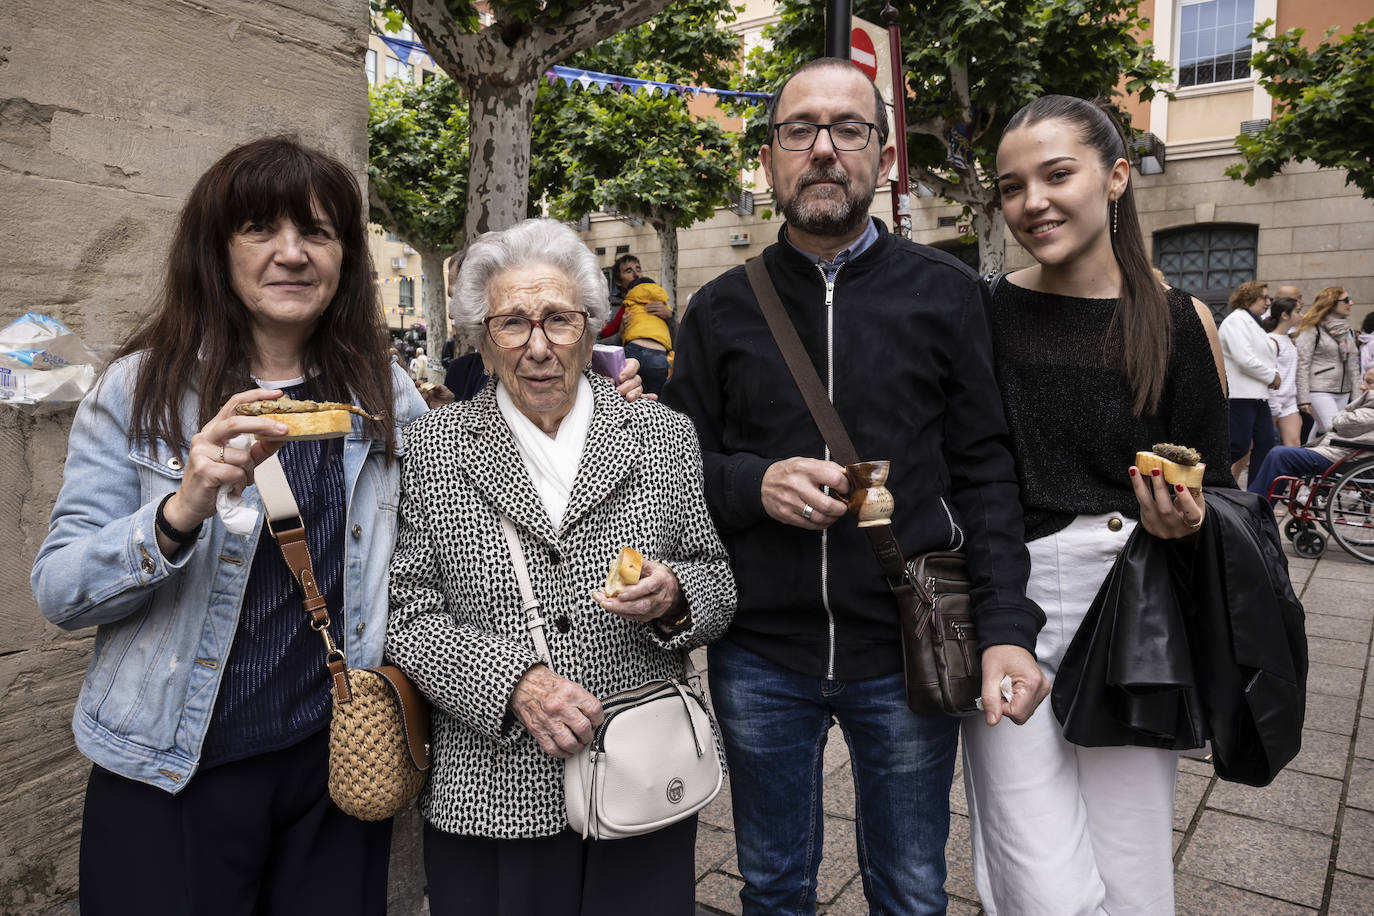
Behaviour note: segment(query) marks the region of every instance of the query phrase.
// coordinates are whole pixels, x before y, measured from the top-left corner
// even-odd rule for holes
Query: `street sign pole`
[[[826,9],[825,32],[825,50],[826,56],[850,60],[851,14],[851,0],[828,0]]]
[[[890,62],[893,85],[893,128],[897,165],[896,187],[893,199],[895,231],[905,238],[911,238],[912,232],[909,185],[909,172],[906,141],[905,101],[907,96],[903,73],[899,27],[897,23],[897,10],[890,1],[884,8],[882,16],[888,28]]]

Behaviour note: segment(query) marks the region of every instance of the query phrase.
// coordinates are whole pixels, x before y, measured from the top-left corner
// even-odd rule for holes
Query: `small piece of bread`
[[[1155,469],[1159,469],[1165,482],[1171,485],[1182,485],[1195,492],[1199,491],[1202,485],[1206,465],[1199,461],[1191,465],[1172,460],[1158,452],[1162,446],[1155,446],[1155,451],[1140,451],[1136,453],[1135,465],[1142,474],[1148,475]],[[1178,452],[1170,452],[1181,457],[1187,457]],[[1181,448],[1176,446],[1169,447],[1165,444],[1170,450]],[[1195,456],[1196,451],[1188,450]]]
[[[639,551],[630,547],[622,547],[611,566],[606,579],[605,592],[608,597],[615,597],[622,591],[624,587],[636,584],[640,578],[643,562],[643,557]]]
[[[287,426],[289,431],[285,436],[256,435],[258,439],[269,441],[296,441],[335,438],[346,436],[352,429],[352,421],[350,412],[342,410],[325,410],[307,413],[265,413],[259,415],[268,417]]]

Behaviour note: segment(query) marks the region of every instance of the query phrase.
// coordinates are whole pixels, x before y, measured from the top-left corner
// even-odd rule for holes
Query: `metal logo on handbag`
[[[267,518],[266,527],[277,542],[293,578],[301,588],[310,627],[321,634],[326,650],[325,661],[332,680],[333,701],[330,728],[328,788],[332,799],[342,811],[363,821],[387,820],[418,795],[427,777],[430,760],[428,703],[400,669],[388,664],[375,669],[348,669],[345,656],[329,635],[330,616],[318,587],[299,509],[276,454],[257,466],[255,479]]]
[[[970,595],[971,585],[964,555],[956,552],[931,552],[913,558],[905,564],[906,581],[899,587],[910,591],[908,601],[899,593],[898,600],[908,706],[915,712],[931,715],[965,716],[979,713],[977,703],[981,696],[982,680],[976,628],[972,615]]]
[[[564,762],[565,807],[569,824],[585,838],[617,839],[654,832],[693,815],[717,796],[724,777],[711,718],[695,684],[697,676],[689,655],[684,658],[687,682],[659,679],[601,699],[604,718],[589,745]],[[538,599],[534,596],[524,555],[514,523],[503,515],[500,522],[512,557],[530,635],[537,656],[553,672]]]
[[[567,814],[570,826],[585,838],[616,839],[648,833],[680,821],[702,809],[719,793],[723,777],[709,716],[702,700],[687,684],[659,679],[603,699],[604,720],[588,746],[565,762],[564,783]]]

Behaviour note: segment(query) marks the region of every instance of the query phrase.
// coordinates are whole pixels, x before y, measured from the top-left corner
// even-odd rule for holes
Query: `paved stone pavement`
[[[1333,543],[1318,561],[1300,558],[1286,544],[1295,588],[1306,607],[1310,658],[1306,723],[1302,753],[1268,787],[1260,789],[1219,781],[1206,761],[1184,756],[1179,764],[1173,834],[1178,916],[1277,916],[1374,914],[1374,699],[1366,702],[1374,605],[1374,566],[1354,559]],[[855,862],[853,791],[846,746],[837,728],[832,730],[825,754],[825,838],[819,875],[818,914],[856,916],[868,912]],[[728,786],[700,817],[696,859],[698,916],[740,913],[738,876]],[[961,772],[956,770],[951,801],[953,815],[947,853],[950,916],[982,915],[972,875],[968,845],[968,821]]]

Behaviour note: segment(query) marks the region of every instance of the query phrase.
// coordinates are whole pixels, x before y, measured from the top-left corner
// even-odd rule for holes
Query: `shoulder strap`
[[[1004,277],[1006,276],[1006,272],[997,272],[991,271],[983,276],[983,281],[987,287],[990,295],[995,294],[997,288]]]
[[[502,529],[511,554],[523,602],[522,606],[526,615],[526,625],[538,657],[552,672],[553,668],[544,627],[544,621],[539,613],[540,603],[534,595],[523,550],[514,523],[503,514],[501,520]]]
[[[849,465],[857,463],[860,459],[834,406],[792,323],[786,313],[761,256],[757,256],[746,262],[746,272],[765,319],[773,336],[818,428],[829,447],[832,455],[840,464]],[[889,524],[863,528],[890,586],[904,581],[903,555]]]

